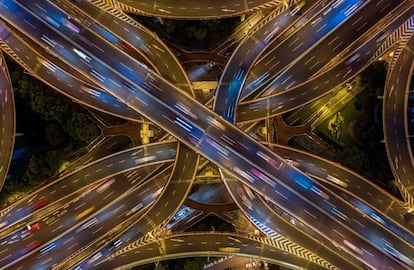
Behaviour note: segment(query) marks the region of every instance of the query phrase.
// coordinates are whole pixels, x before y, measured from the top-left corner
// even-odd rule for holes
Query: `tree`
[[[155,267],[155,270],[168,270],[168,269],[162,262],[158,262]]]
[[[387,71],[387,63],[384,61],[377,61],[371,65],[361,73],[360,77],[361,79],[361,83],[366,84],[371,90],[375,90],[378,88],[383,88],[385,84],[386,77]]]
[[[47,143],[52,147],[56,149],[64,146],[64,145],[66,141],[66,135],[57,123],[53,122],[51,122],[46,126],[45,131],[45,135]]]
[[[152,270],[154,269],[154,265],[152,262],[151,264],[147,264],[138,266],[132,268],[132,270]]]
[[[205,262],[205,259],[199,258],[192,258],[194,259],[189,259],[185,261],[183,269],[188,270],[196,270],[203,269],[203,266]]]
[[[12,73],[15,88],[16,94],[22,98],[30,108],[40,116],[40,118],[47,122],[53,122],[51,123],[47,123],[46,136],[46,140],[54,147],[63,146],[66,136],[60,132],[62,130],[68,134],[76,141],[82,142],[83,144],[87,144],[99,134],[98,128],[87,118],[86,114],[72,111],[71,101],[65,97],[54,91],[47,86],[39,82],[34,78],[21,72],[21,69],[17,69],[17,71]],[[55,125],[58,124],[61,128]],[[55,142],[54,144],[50,142]]]
[[[208,34],[208,30],[206,28],[202,28],[200,29],[195,29],[195,31],[193,33],[194,38],[199,41],[203,41],[207,36]]]
[[[81,113],[72,113],[71,115],[64,124],[63,128],[65,132],[66,132],[74,139],[87,144],[99,135],[99,130],[89,119],[85,114]]]
[[[163,39],[170,41],[175,44],[182,46],[189,50],[206,50],[210,49],[218,44],[223,40],[228,37],[241,22],[240,18],[237,17],[213,20],[202,21],[192,20],[180,21],[169,19],[163,19],[163,24],[161,25],[158,20],[154,20],[153,18],[144,17],[137,15],[131,15],[140,22],[158,34]]]
[[[24,181],[30,186],[34,186],[41,182],[41,181],[50,177],[51,175],[51,168],[42,155],[33,155],[30,159],[29,163],[25,171],[25,173],[23,177],[23,181]]]

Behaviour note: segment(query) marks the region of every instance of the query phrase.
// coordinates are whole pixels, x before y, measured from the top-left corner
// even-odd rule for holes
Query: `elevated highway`
[[[337,86],[345,83],[362,71],[366,67],[381,44],[380,39],[383,33],[377,32],[369,37],[369,40],[360,45],[354,54],[348,56],[336,65],[322,74],[315,77],[284,92],[279,93],[266,97],[259,98],[251,101],[245,101],[240,103],[237,108],[237,116],[236,118],[238,122],[255,121],[284,113],[297,108],[326,94]],[[392,26],[395,30],[412,16],[413,6],[412,2],[404,2],[407,6],[401,9],[402,13],[399,17],[395,17]]]
[[[232,160],[233,163],[237,158],[237,164],[243,163],[243,160],[239,160],[239,157],[237,156],[230,155],[230,152],[241,152],[241,150],[235,150],[236,147],[233,142],[227,140],[229,139],[221,139],[217,133],[214,129],[218,129],[222,131],[226,130],[231,131],[237,134],[243,138],[243,134],[242,134],[230,126],[225,122],[211,114],[205,111],[196,104],[195,107],[191,106],[187,103],[187,99],[182,97],[179,95],[171,94],[170,98],[175,98],[180,97],[180,102],[186,101],[185,106],[191,107],[190,112],[199,118],[191,120],[187,116],[183,115],[183,112],[179,113],[180,118],[184,117],[186,122],[196,122],[196,124],[202,126],[205,133],[209,133],[204,137],[200,137],[198,131],[196,133],[190,132],[190,137],[190,138],[186,137],[189,135],[187,132],[181,133],[181,131],[174,130],[174,127],[169,124],[167,130],[172,131],[179,138],[183,140],[193,148],[201,152],[208,157],[212,159],[217,163],[243,180],[245,183],[254,188],[262,194],[271,198],[274,193],[270,190],[266,189],[273,189],[268,185],[272,186],[272,184],[265,185],[263,178],[267,177],[271,175],[273,179],[278,179],[282,174],[281,173],[277,173],[275,178],[274,175],[275,171],[271,172],[263,170],[264,176],[254,176],[250,175],[247,177],[234,168],[231,164],[228,164],[226,160]],[[266,156],[270,157],[275,160],[280,161],[283,165],[278,169],[282,168],[286,172],[295,173],[290,175],[290,177],[294,176],[298,177],[303,175],[297,173],[298,171],[287,165],[275,155],[271,153],[259,145],[244,138],[243,140],[235,142],[238,144],[241,143],[240,145],[249,145],[249,149],[252,145],[254,149],[260,149]],[[149,81],[147,76],[142,76],[141,79],[144,78],[143,81],[149,82],[149,85],[154,84],[158,84],[162,85],[160,89],[174,89],[170,85],[162,83],[155,74],[147,71],[146,70],[142,71],[142,68],[138,68],[138,74],[141,76],[140,72],[145,75],[150,74]],[[124,95],[124,97],[119,99],[126,101],[132,107],[137,110],[142,111],[142,107],[141,109],[140,106],[136,106],[135,102],[131,102],[135,96],[128,95],[126,99]],[[200,118],[199,113],[204,114],[203,116],[209,116],[211,120],[209,127],[197,120]],[[102,88],[111,88],[105,85],[102,81],[98,80],[90,75],[86,75],[94,82],[99,85],[104,85]],[[218,150],[220,156],[212,156],[212,153],[209,153],[208,148],[203,146],[205,143],[210,149],[214,148]],[[263,162],[258,161],[252,159],[252,153],[247,153],[251,150],[247,149],[246,155],[250,157],[250,162],[258,162],[258,164],[262,163],[260,167],[264,166]],[[152,88],[148,89],[148,85],[142,86],[138,86],[136,81],[134,81],[135,87],[146,87],[146,89],[152,93]],[[321,199],[316,197],[311,193],[310,197],[315,200],[320,202]],[[118,89],[121,93],[115,93],[120,97],[122,96],[122,91],[119,86],[117,87],[113,86]],[[248,166],[243,168],[247,171],[251,172],[253,168]],[[90,74],[87,72],[85,72],[86,68],[82,66],[78,68],[82,70],[86,74]],[[164,99],[163,102],[166,102],[168,104],[175,104],[170,100],[168,101]],[[111,74],[111,79],[115,79],[118,75]],[[145,98],[144,102],[145,101],[149,101],[148,96],[141,96]],[[191,131],[199,127],[196,126],[191,126]],[[73,61],[72,64],[78,63],[77,62],[69,59],[68,62]],[[257,185],[256,181],[261,182],[262,186]],[[183,123],[178,120],[174,120],[179,122],[182,125],[187,126]],[[159,95],[155,94],[156,97],[162,99]],[[124,76],[129,77],[125,73],[120,76]],[[175,108],[173,113],[177,113],[177,109]],[[388,261],[389,265],[391,265],[393,261]],[[391,251],[386,251],[388,254],[393,252]],[[172,116],[176,119],[178,119],[177,116]],[[221,156],[227,157],[224,160]],[[138,91],[133,94],[138,95]],[[170,116],[170,112],[165,116]],[[205,119],[210,119],[207,117],[202,117]],[[91,54],[100,54],[95,52]],[[56,40],[60,40],[56,36]],[[391,255],[395,256],[395,252]],[[163,126],[166,126],[165,121]],[[148,115],[148,111],[147,113],[143,115]],[[285,174],[284,176],[289,176],[289,174],[287,175]],[[106,74],[108,76],[110,72]],[[205,138],[209,136],[211,138]],[[226,149],[226,153],[223,149]],[[343,219],[343,216],[339,218]],[[263,169],[258,168],[262,171]],[[173,117],[169,119],[174,119]],[[154,122],[159,122],[158,120]],[[271,171],[274,169],[269,169]],[[262,188],[267,186],[267,188]],[[295,194],[291,196],[296,196]],[[306,196],[309,197],[309,194]],[[63,44],[63,42],[59,44]],[[307,183],[304,179],[305,183]],[[370,223],[369,221],[366,222]]]
[[[122,75],[115,73],[110,69],[117,66],[108,56],[101,53],[93,48],[88,48],[89,53],[98,56],[101,60],[90,58],[88,66],[78,61],[74,53],[71,57],[66,57],[67,61],[74,64],[76,63],[79,69],[84,71],[92,80],[101,85],[122,100],[126,101],[132,108],[137,109],[151,119],[155,119],[157,123],[179,138],[184,138],[191,129],[190,135],[193,136],[184,141],[224,168],[230,171],[243,181],[247,183],[258,191],[272,199],[275,194],[269,186],[274,187],[276,183],[274,180],[262,180],[271,175],[281,183],[281,181],[296,192],[300,191],[303,195],[303,188],[293,185],[291,181],[287,181],[288,178],[296,179],[296,183],[307,186],[307,181],[311,181],[312,185],[316,185],[318,189],[323,188],[313,183],[308,177],[292,167],[288,166],[278,157],[260,145],[252,141],[239,131],[232,126],[215,117],[208,111],[194,101],[190,101],[188,96],[184,96],[179,92],[175,91],[169,92],[168,100],[157,92],[163,89],[169,88],[173,89],[171,85],[167,84],[156,75],[150,72],[145,68],[137,66],[135,68],[136,74],[130,74],[124,67],[117,71]],[[346,219],[348,223],[355,223],[355,217],[351,219],[346,218],[346,214],[340,214],[345,208],[347,212],[353,212],[353,210],[347,207],[339,200],[330,199],[335,204],[342,209],[338,211],[334,210],[329,211],[330,206],[311,191],[305,192],[308,201],[311,200],[315,203],[319,203],[319,206],[330,212],[329,216],[334,219]],[[175,109],[169,112],[165,109],[171,110],[172,104],[177,104],[178,97],[182,106],[191,107],[192,114],[188,113],[193,119],[186,121],[195,122],[197,126],[193,126],[179,120],[175,115],[177,112]],[[221,136],[224,129],[239,138],[238,145],[251,145],[253,152],[244,153],[243,160],[234,149],[238,147]],[[8,5],[15,11],[12,16],[5,16],[9,19],[13,19],[17,14],[17,17],[24,15],[26,19],[30,18],[30,25],[18,24],[28,34],[28,27],[36,26],[42,28],[43,26],[32,17],[16,6]],[[148,105],[149,102],[165,108],[160,115],[150,115],[146,108],[139,104]],[[218,121],[221,132],[217,134],[217,127],[209,127],[198,119],[206,119],[208,115]],[[365,223],[370,223],[371,229],[376,228],[376,232],[395,244],[400,241],[396,239],[391,240],[392,236],[381,233],[382,228],[368,220],[364,220]],[[67,41],[55,34],[49,33],[52,39],[61,45],[63,49],[68,48]],[[262,174],[257,173],[248,177],[242,173],[232,163],[237,164],[242,167],[242,170],[251,172],[263,170]],[[263,171],[264,164],[268,162],[270,157],[281,165],[274,165],[275,169],[269,168]],[[131,97],[131,88],[125,85],[122,78],[127,78],[128,84],[131,83],[137,88],[132,88],[134,92]],[[124,66],[132,63],[118,54],[118,60],[122,61]],[[30,35],[34,40],[40,40],[40,34],[31,32]],[[140,79],[150,83],[147,85],[143,85],[136,81],[136,76],[141,77]],[[305,208],[312,211],[320,212],[313,206],[307,205]],[[258,151],[263,154],[258,155],[264,157],[265,163],[256,157]],[[324,222],[331,224],[333,229],[338,226],[327,219]],[[152,93],[150,94],[140,91],[141,86]],[[211,147],[219,149],[218,153],[211,153]],[[101,43],[101,47],[104,51],[110,49],[109,47],[102,47],[105,43]],[[183,130],[178,130],[175,124],[182,125]],[[227,151],[220,150],[223,144],[226,145]],[[367,246],[366,247],[372,254],[376,252]],[[230,163],[222,159],[222,156],[226,156]],[[105,60],[106,65],[99,64],[102,60]],[[290,193],[290,196],[297,197],[294,193]],[[352,229],[361,231],[357,226]],[[298,178],[305,182],[297,182]],[[283,205],[292,211],[291,207]],[[8,12],[3,12],[4,17]],[[377,243],[380,246],[385,243]],[[342,230],[347,227],[341,226]],[[161,99],[164,103],[159,103]],[[257,179],[259,183],[254,183]],[[388,263],[392,265],[392,260]],[[140,73],[141,69],[144,74]],[[205,131],[201,132],[200,128]],[[93,69],[89,68],[93,65]],[[110,76],[110,80],[106,79]],[[152,89],[155,85],[156,89]],[[259,164],[252,166],[255,163]]]
[[[13,90],[10,79],[5,60],[1,52],[0,59],[0,110],[2,115],[2,119],[0,122],[1,138],[0,143],[1,147],[0,156],[0,191],[3,186],[7,176],[10,163],[11,162],[14,144],[15,132],[16,127],[14,99]]]
[[[283,0],[260,0],[254,1],[228,0],[218,3],[212,3],[207,1],[201,0],[192,1],[190,2],[182,0],[174,2],[174,4],[167,0],[159,1],[150,0],[141,2],[128,0],[107,1],[111,4],[105,5],[103,1],[95,0],[96,2],[101,4],[102,7],[118,9],[122,9],[123,11],[163,18],[182,19],[212,19],[239,16],[259,10],[263,9],[276,8],[282,5],[287,5],[287,1]]]
[[[166,144],[162,143],[128,149],[95,161],[91,162],[85,166],[78,168],[70,173],[63,176],[51,182],[25,197],[14,203],[0,218],[0,223],[7,221],[7,226],[11,226],[16,223],[24,223],[26,218],[38,210],[33,208],[33,204],[45,197],[49,203],[48,207],[42,209],[42,211],[53,211],[53,204],[59,204],[59,201],[74,193],[82,192],[82,189],[87,190],[89,186],[99,182],[101,180],[109,178],[117,174],[135,169],[146,164],[154,164],[174,161],[176,156],[176,149],[177,145],[174,141]],[[147,153],[154,157],[150,160],[145,158]],[[4,226],[2,229],[8,228]],[[107,168],[104,170],[101,168]]]
[[[171,259],[189,256],[216,256],[232,254],[238,254],[250,257],[258,258],[275,264],[284,265],[290,268],[297,269],[337,269],[327,264],[320,265],[302,258],[300,258],[280,250],[276,242],[265,238],[227,233],[207,232],[201,233],[186,233],[169,236],[157,239],[146,238],[132,247],[129,247],[125,256],[119,256],[105,260],[97,265],[97,267],[116,269],[126,269],[135,265],[139,265],[147,263],[155,262],[159,260]]]
[[[403,49],[388,76],[387,83],[384,93],[383,118],[384,124],[386,147],[392,170],[398,183],[403,195],[407,200],[407,208],[412,209],[414,205],[414,183],[412,177],[414,170],[413,166],[414,162],[412,151],[408,126],[407,121],[409,121],[407,114],[408,107],[407,103],[410,89],[410,83],[414,67],[414,39],[412,35],[410,39]]]

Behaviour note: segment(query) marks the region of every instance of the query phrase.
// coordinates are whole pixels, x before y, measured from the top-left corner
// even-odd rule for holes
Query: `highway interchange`
[[[2,70],[0,74],[1,78],[0,92],[2,120],[0,123],[1,131],[1,139],[0,144],[2,148],[2,151],[0,151],[0,188],[3,187],[4,182],[6,178],[8,169],[10,163],[14,144],[15,124],[14,97],[9,90],[11,86],[6,64],[2,56],[0,59],[0,66]]]
[[[28,5],[21,1],[4,1],[0,13],[2,27],[0,38],[29,66],[33,74],[75,100],[125,118],[138,119],[141,114],[183,142],[168,146],[162,143],[133,150],[129,157],[111,156],[99,163],[91,163],[76,170],[56,183],[30,194],[2,212],[0,221],[8,231],[3,235],[2,265],[16,269],[63,268],[87,269],[94,266],[111,268],[142,263],[134,254],[144,245],[141,238],[145,235],[154,241],[154,234],[163,230],[181,206],[195,176],[199,153],[220,167],[223,179],[237,178],[241,182],[225,181],[231,195],[242,210],[268,237],[285,236],[308,252],[307,263],[297,253],[282,259],[286,264],[311,268],[347,269],[365,267],[376,269],[409,269],[413,267],[413,223],[404,221],[404,204],[380,191],[374,197],[371,190],[381,190],[337,165],[289,150],[271,150],[253,139],[231,123],[242,121],[255,121],[294,109],[323,95],[352,78],[367,66],[384,38],[384,31],[391,33],[412,16],[413,1],[330,1],[307,1],[304,20],[296,20],[298,16],[286,9],[240,43],[224,71],[213,107],[214,113],[193,98],[189,81],[182,67],[171,73],[171,66],[181,66],[165,45],[142,27],[134,29],[135,38],[114,26],[115,16],[103,13],[86,1],[78,0],[74,6],[68,1],[55,1],[55,6],[44,0],[38,0]],[[249,73],[281,85],[288,83],[287,89],[273,96],[247,100],[236,107],[238,100],[252,95],[246,91],[256,91]],[[343,27],[316,27],[335,18],[343,21],[349,16],[359,30],[370,34],[351,44],[355,32]],[[165,164],[144,171],[152,176],[132,189],[136,175],[117,176],[142,164]],[[39,217],[54,235],[41,228],[28,236],[22,220],[30,219],[34,222]],[[335,66],[326,66],[333,55],[321,58],[324,46],[334,45],[332,54],[348,50]],[[158,236],[162,254],[174,254],[169,236]],[[32,206],[33,202],[44,198],[49,202],[39,213]],[[309,36],[313,29],[321,35],[317,47]],[[91,200],[101,191],[106,199],[91,206]],[[119,211],[119,220],[106,221],[105,216]],[[338,188],[327,184],[329,179],[342,179]],[[86,12],[74,20],[76,4]],[[283,70],[286,65],[296,59],[309,63],[302,66],[295,63]],[[78,190],[79,174],[85,179],[84,190]],[[194,240],[177,235],[178,240],[193,245]],[[222,254],[218,248],[209,246],[209,254]],[[328,70],[313,77],[317,66]],[[392,20],[380,21],[392,11],[394,15]],[[76,218],[89,209],[88,219]],[[298,28],[292,33],[283,32],[290,27]],[[145,260],[158,260],[155,253]],[[246,192],[245,184],[257,193]],[[78,248],[77,254],[63,251]],[[241,254],[258,254],[240,249]],[[135,44],[132,40],[139,40],[146,45]],[[135,218],[122,220],[131,213]],[[98,28],[99,18],[106,18]],[[248,55],[241,61],[237,55]],[[239,246],[233,242],[222,245]],[[272,262],[272,256],[262,256]],[[285,247],[274,244],[280,251]],[[108,34],[109,29],[118,36]],[[285,161],[287,157],[297,163]],[[113,185],[113,181],[126,184]],[[128,190],[124,198],[119,195]],[[262,54],[266,47],[270,52]],[[131,43],[137,50],[130,49]],[[168,167],[175,160],[174,167]],[[164,62],[158,59],[171,59]]]

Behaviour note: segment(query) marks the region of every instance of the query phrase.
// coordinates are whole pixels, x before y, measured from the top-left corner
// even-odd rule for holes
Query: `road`
[[[2,151],[0,151],[0,190],[1,190],[6,180],[8,170],[12,157],[14,147],[15,129],[16,124],[15,115],[14,97],[13,95],[12,86],[3,54],[1,54],[0,57],[0,107],[2,120],[0,122],[0,131],[1,129],[0,138],[1,136],[0,144],[2,148]]]
[[[324,182],[328,188],[335,185],[333,191],[352,204],[364,211],[367,215],[371,215],[380,220],[381,223],[389,222],[391,227],[393,227],[392,231],[414,245],[414,239],[411,233],[414,229],[414,221],[409,222],[405,222],[404,217],[406,210],[404,203],[400,199],[396,198],[375,184],[361,176],[340,165],[316,156],[294,149],[277,145],[273,145],[279,154],[286,159],[291,160],[293,164],[308,174]],[[365,203],[366,207],[358,207]]]
[[[165,237],[156,242],[152,241],[144,242],[136,246],[133,253],[132,252],[127,256],[119,256],[111,260],[107,260],[97,265],[97,268],[108,269],[114,269],[118,267],[124,269],[147,262],[155,262],[162,257],[170,258],[174,258],[182,254],[191,254],[194,256],[200,255],[204,256],[206,252],[212,256],[216,256],[234,253],[259,255],[267,261],[272,263],[286,265],[286,266],[293,265],[307,269],[327,269],[319,265],[280,251],[272,242],[260,241],[260,238],[246,237],[235,234],[210,232],[211,233],[188,233]],[[230,248],[219,251],[226,247]]]
[[[378,247],[383,248],[389,254],[394,256],[393,252],[385,249],[390,243],[401,252],[398,256],[404,259],[410,248],[398,239],[395,239],[379,226],[366,218],[362,221],[355,220],[361,218],[359,214],[327,191],[330,203],[316,191],[325,189],[314,182],[308,177],[289,165],[276,155],[248,137],[221,118],[215,115],[168,83],[164,81],[144,67],[138,66],[103,42],[92,44],[100,44],[100,48],[90,48],[86,50],[64,39],[55,33],[47,32],[49,37],[60,46],[56,51],[69,63],[75,66],[97,84],[106,89],[138,111],[169,131],[185,143],[237,177],[263,195],[271,198],[276,195],[273,188],[277,185],[283,189],[285,184],[291,191],[285,190],[289,196],[298,197],[297,192],[307,199],[297,198],[303,201],[303,209],[316,212],[319,217],[329,212],[330,218],[324,219],[325,225],[332,225],[331,228],[348,229],[331,220],[345,220],[348,225],[365,237],[358,223],[370,225],[370,231],[382,236],[385,242],[380,239],[369,239]],[[17,7],[8,2],[10,8],[14,10],[13,14],[3,10],[2,16],[15,22],[20,28],[34,39],[41,44],[41,35],[47,28]],[[121,62],[117,64],[99,51],[111,52],[119,58]],[[160,115],[152,115],[146,105],[159,107]],[[310,200],[321,208],[328,207],[322,215],[320,210],[310,205]],[[372,256],[376,252],[367,245],[361,242],[361,246],[370,251]],[[399,265],[392,260],[387,260],[386,265],[391,267]],[[299,214],[298,216],[312,224],[308,216]],[[159,94],[165,89],[172,90],[167,96]],[[29,30],[34,27],[40,29],[39,34]],[[290,212],[294,212],[293,206],[284,205]],[[88,37],[94,39],[99,38],[90,33]],[[133,65],[136,74],[129,73]],[[352,219],[345,216],[342,211],[346,212]],[[230,139],[234,136],[240,139],[236,140]],[[238,153],[243,149],[243,157]],[[292,178],[297,183],[292,183]]]
[[[13,209],[8,211],[5,215],[0,218],[0,223],[7,221],[9,226],[19,222],[23,222],[28,216],[38,210],[33,208],[33,204],[41,199],[46,198],[51,206],[73,193],[82,192],[81,187],[87,190],[88,186],[100,180],[105,179],[120,172],[134,169],[145,164],[153,162],[173,162],[176,154],[175,149],[177,143],[172,143],[172,145],[158,144],[147,147],[132,148],[130,149],[97,161],[91,162],[85,167],[76,170],[69,174],[65,174],[61,179],[58,179],[42,187],[35,192],[13,204]],[[152,160],[145,159],[145,152],[152,153],[155,158]],[[147,170],[144,174],[149,172]],[[101,168],[107,168],[104,170]]]
[[[238,122],[254,121],[281,114],[294,109],[311,102],[333,90],[336,86],[341,85],[348,81],[364,69],[367,65],[377,49],[382,44],[379,40],[382,34],[378,33],[372,36],[370,40],[366,42],[358,48],[358,52],[347,57],[341,62],[324,73],[294,87],[287,91],[267,97],[257,99],[240,103],[237,109],[237,116],[236,118]],[[413,4],[410,2],[406,2],[406,8],[402,9],[403,13],[400,17],[394,17],[395,20],[393,24],[394,29],[410,18],[413,10]]]
[[[122,19],[109,13],[103,15],[100,8],[85,0],[80,0],[76,1],[76,6],[68,3],[68,1],[57,0],[55,1],[69,16],[74,15],[84,24],[89,25],[89,28],[110,41],[118,43],[118,47],[135,59],[141,60],[133,53],[136,49],[144,60],[143,63],[151,67],[168,80],[188,93],[192,96],[194,95],[188,76],[179,62],[173,53],[161,39],[156,34],[124,15]],[[44,9],[53,11],[53,7],[42,1],[36,1],[40,6],[40,2],[45,5]]]
[[[412,176],[414,172],[412,150],[409,137],[409,131],[407,127],[407,105],[407,92],[410,91],[410,79],[412,75],[413,67],[413,59],[414,38],[411,37],[410,41],[402,51],[389,75],[390,76],[385,87],[384,96],[384,119],[383,117],[384,124],[386,147],[392,170],[397,179],[407,191],[408,195],[414,200],[414,184]]]
[[[184,0],[175,1],[173,6],[169,0],[150,0],[138,2],[131,0],[116,0],[120,3],[124,10],[140,14],[144,14],[157,17],[181,19],[198,19],[202,18],[206,19],[221,18],[244,14],[263,8],[267,8],[276,7],[283,4],[278,1],[261,0],[253,1],[231,0],[226,0],[219,3],[213,3],[200,0],[197,0],[189,2]]]

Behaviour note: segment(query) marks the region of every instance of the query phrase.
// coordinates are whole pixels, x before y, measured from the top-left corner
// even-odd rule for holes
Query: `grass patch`
[[[376,97],[375,92],[369,85],[363,84],[364,89],[357,95],[350,100],[340,111],[343,120],[340,134],[337,138],[330,128],[330,124],[335,123],[335,113],[317,126],[315,130],[321,134],[334,145],[337,145],[339,150],[336,157],[336,161],[364,176],[374,181],[392,192],[390,188],[390,183],[393,179],[392,173],[389,165],[384,144],[380,142],[383,138],[383,130],[381,116],[382,101]],[[379,121],[375,122],[375,114],[380,116]]]
[[[352,138],[352,134],[350,134],[349,125],[359,118],[365,117],[368,113],[364,110],[363,106],[367,101],[369,94],[366,89],[350,100],[350,101],[344,108],[339,111],[340,114],[343,119],[342,127],[339,137],[334,136],[332,132],[331,133],[330,123],[334,122],[335,114],[328,118],[317,126],[316,130],[341,148],[355,143]]]

